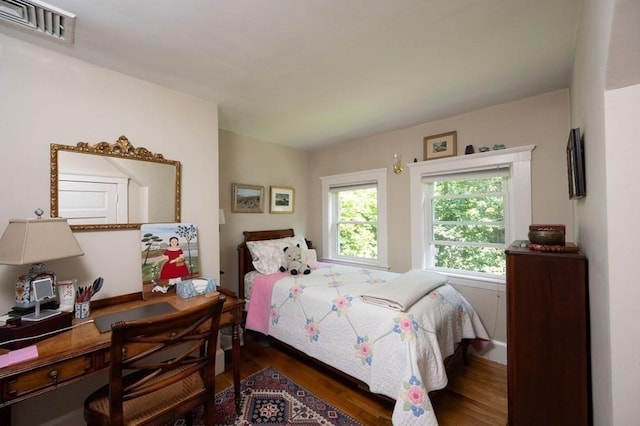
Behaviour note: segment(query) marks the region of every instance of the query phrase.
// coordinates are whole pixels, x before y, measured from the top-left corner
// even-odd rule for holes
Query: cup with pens
[[[83,286],[79,286],[76,292],[75,311],[75,319],[85,319],[89,317],[90,313],[90,301],[93,296],[102,288],[103,282],[103,278],[99,277],[94,281],[92,285]]]

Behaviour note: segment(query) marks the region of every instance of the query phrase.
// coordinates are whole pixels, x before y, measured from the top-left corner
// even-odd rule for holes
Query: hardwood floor
[[[365,425],[391,425],[391,414],[393,407],[393,402],[358,389],[353,383],[322,367],[277,345],[272,346],[259,335],[251,332],[245,332],[245,344],[242,349],[241,375],[243,379],[264,367],[273,366],[321,398],[341,409]],[[507,425],[507,375],[505,366],[476,357],[469,356],[467,365],[458,365],[449,377],[449,384],[447,388],[432,394],[431,398],[440,426],[491,425]],[[227,363],[225,372],[216,377],[216,389],[219,391],[233,384],[232,374],[227,353]]]

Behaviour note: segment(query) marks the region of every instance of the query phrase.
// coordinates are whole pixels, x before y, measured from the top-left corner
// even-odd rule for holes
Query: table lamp
[[[18,276],[15,295],[16,302],[15,311],[31,311],[35,309],[36,299],[32,283],[35,281],[49,278],[53,284],[52,289],[54,295],[56,294],[56,276],[54,272],[48,271],[42,262],[84,255],[65,218],[41,218],[42,210],[38,209],[35,213],[39,217],[32,219],[11,219],[0,240],[0,264],[11,265],[31,265],[27,274]],[[57,304],[57,299],[53,296],[48,304]]]

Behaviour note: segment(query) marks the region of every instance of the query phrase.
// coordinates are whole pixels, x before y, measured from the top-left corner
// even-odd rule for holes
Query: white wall
[[[594,425],[624,425],[637,423],[637,397],[640,393],[640,332],[637,327],[637,302],[640,292],[637,285],[636,268],[638,250],[635,243],[639,233],[634,225],[639,205],[639,190],[635,181],[640,157],[637,133],[637,113],[640,106],[640,57],[638,50],[640,3],[632,0],[586,0],[579,26],[571,92],[572,102],[572,124],[583,129],[585,138],[587,197],[576,204],[576,221],[580,245],[589,259],[589,280],[591,327],[592,388]]]
[[[605,96],[606,126],[606,150],[607,166],[606,175],[607,197],[607,211],[609,279],[609,297],[611,309],[611,380],[614,385],[612,391],[613,424],[627,425],[637,422],[637,404],[640,393],[640,331],[631,324],[638,324],[638,316],[637,303],[640,299],[640,288],[637,281],[637,270],[635,264],[639,250],[637,246],[638,234],[633,225],[640,209],[640,189],[635,178],[640,160],[640,150],[638,146],[638,112],[640,108],[640,84],[629,87],[607,92]]]
[[[220,129],[219,136],[220,168],[220,208],[224,209],[226,221],[220,228],[221,268],[225,272],[221,279],[223,286],[237,292],[238,288],[238,264],[237,247],[243,238],[243,231],[293,228],[296,234],[307,235],[306,221],[309,201],[308,176],[310,157],[307,152],[264,141]],[[232,188],[233,183],[240,183],[265,186],[264,213],[231,213]],[[294,214],[269,214],[269,190],[270,186],[285,186],[295,188]]]
[[[321,229],[321,191],[319,177],[329,175],[391,166],[393,152],[400,152],[405,163],[423,159],[423,140],[425,136],[457,130],[457,154],[464,155],[465,145],[473,145],[476,151],[482,146],[491,147],[495,144],[505,144],[507,148],[534,144],[532,173],[533,187],[533,220],[537,223],[562,223],[568,226],[568,240],[573,242],[572,223],[572,206],[568,199],[568,190],[565,149],[569,130],[569,90],[561,90],[491,107],[366,138],[351,141],[313,151],[310,172],[311,205],[309,222],[313,238],[320,241]],[[408,172],[396,175],[389,171],[388,181],[389,199],[387,208],[389,216],[389,262],[393,271],[401,272],[410,269],[410,258],[405,252],[410,235],[409,222],[409,181]]]
[[[581,127],[585,142],[586,198],[576,202],[577,241],[588,259],[591,346],[593,415],[595,425],[613,425],[611,369],[611,360],[609,272],[607,218],[606,165],[604,106],[605,74],[613,5],[613,1],[586,0],[578,29],[576,52],[571,89],[571,113],[572,127]]]
[[[91,142],[106,141],[112,143],[121,135],[126,135],[132,144],[182,162],[182,221],[197,224],[199,235],[201,270],[204,275],[218,276],[219,266],[218,201],[218,136],[217,105],[73,59],[0,34],[0,154],[3,164],[0,170],[0,203],[0,229],[4,230],[9,218],[35,217],[32,212],[40,206],[49,215],[49,143],[73,145],[80,141]],[[57,272],[60,279],[75,277],[87,284],[99,275],[105,278],[101,297],[141,291],[140,252],[140,235],[138,230],[75,233],[84,253],[83,257],[49,262],[48,266]],[[52,392],[38,400],[42,407],[34,411],[34,401],[14,405],[14,426],[40,424],[81,406],[83,398],[92,390],[90,382]],[[5,312],[13,306],[14,284],[16,275],[26,272],[26,267],[0,266],[0,311]]]
[[[634,224],[640,205],[640,189],[636,183],[637,167],[640,162],[640,148],[638,144],[637,120],[640,107],[640,52],[637,47],[640,35],[640,2],[632,0],[616,0],[613,13],[606,71],[606,89],[604,103],[606,131],[606,179],[609,282],[611,359],[612,407],[613,417],[612,424],[630,424],[637,423],[636,409],[637,397],[640,393],[640,329],[628,325],[637,323],[636,301],[640,299],[640,288],[637,284],[636,264],[638,251],[636,243],[640,237],[640,233]]]

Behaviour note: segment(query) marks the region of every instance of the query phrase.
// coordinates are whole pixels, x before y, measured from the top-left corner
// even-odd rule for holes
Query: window
[[[507,219],[508,213],[508,168],[492,169],[484,171],[424,178],[423,180],[426,200],[425,216],[428,246],[426,263],[429,268],[445,271],[505,276],[505,259],[504,250],[508,227]]]
[[[321,178],[323,190],[323,259],[342,262],[363,264],[369,266],[387,267],[386,232],[386,168],[370,171],[330,176]]]
[[[490,282],[503,283],[505,272],[504,250],[514,239],[527,239],[528,226],[531,222],[531,151],[536,147],[531,145],[492,152],[481,156],[459,156],[410,164],[412,268],[437,270],[450,276],[453,283],[480,282]]]
[[[373,260],[377,259],[377,185],[373,183],[355,187],[339,188],[331,188],[331,203],[335,208],[336,243],[336,255],[340,257]]]

